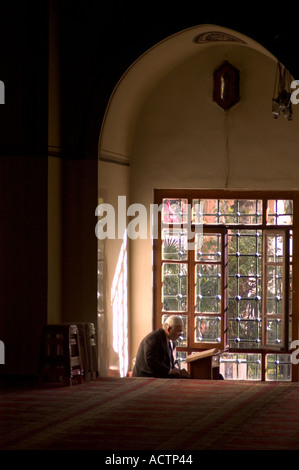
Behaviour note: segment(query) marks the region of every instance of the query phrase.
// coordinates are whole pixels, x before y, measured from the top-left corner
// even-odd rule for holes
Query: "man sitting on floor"
[[[173,344],[183,332],[183,322],[180,316],[173,315],[168,317],[162,327],[150,333],[142,340],[137,353],[135,365],[133,371],[133,377],[145,377],[168,378],[185,378],[188,374],[185,370],[180,371],[175,356]]]

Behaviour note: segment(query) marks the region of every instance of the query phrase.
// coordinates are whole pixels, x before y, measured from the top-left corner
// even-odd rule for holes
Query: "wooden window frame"
[[[281,231],[285,229],[292,230],[293,244],[292,269],[292,340],[299,339],[299,303],[299,289],[295,288],[299,282],[299,240],[299,191],[240,191],[216,190],[161,189],[155,189],[154,194],[154,204],[161,206],[163,199],[188,199],[188,204],[192,204],[192,199],[235,199],[242,200],[263,199],[263,223],[256,225],[244,225],[242,228],[252,228],[270,231]],[[162,242],[160,236],[153,240],[153,275],[154,279],[153,288],[153,328],[159,328],[161,324],[161,318],[165,313],[162,308],[161,299],[162,278],[161,273],[161,256]],[[267,206],[266,201],[271,199],[276,200],[293,200],[293,226],[266,225],[266,214]],[[226,318],[226,296],[224,296],[222,308],[223,316],[221,336],[221,345],[205,343],[194,343],[194,327],[188,319],[187,332],[189,340],[187,347],[178,348],[190,353],[197,350],[225,346]],[[288,327],[284,328],[285,336],[284,340],[285,344],[284,349],[273,347],[263,347],[254,349],[238,349],[237,352],[261,354],[262,358],[262,380],[265,380],[266,354],[271,353],[290,354],[288,336]],[[188,274],[188,299],[194,298],[194,284],[191,279],[195,263],[189,252],[188,263],[191,268]],[[223,239],[226,243],[226,230],[230,225],[213,225],[204,226],[205,229],[223,233]],[[292,381],[299,381],[298,365],[292,363]],[[285,321],[288,326],[288,294],[285,297],[286,307]],[[227,274],[224,270],[222,278],[224,290],[227,283]],[[159,213],[158,222],[158,234],[161,234],[161,217]],[[191,318],[195,318],[193,305]],[[285,278],[286,286],[290,281]],[[226,259],[223,266],[227,265]],[[229,349],[233,352],[237,350]]]

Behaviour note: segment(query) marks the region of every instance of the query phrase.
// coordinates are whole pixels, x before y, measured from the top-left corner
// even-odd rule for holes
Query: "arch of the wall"
[[[123,163],[129,163],[136,118],[142,104],[157,82],[179,64],[209,47],[216,47],[221,44],[238,45],[255,50],[276,61],[275,57],[259,43],[241,33],[216,25],[199,25],[182,31],[162,41],[147,51],[138,59],[132,65],[121,78],[114,90],[109,101],[104,118],[100,135],[98,150],[99,159],[112,160]]]

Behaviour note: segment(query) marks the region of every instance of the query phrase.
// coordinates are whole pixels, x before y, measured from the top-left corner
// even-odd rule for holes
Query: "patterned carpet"
[[[16,390],[1,389],[0,418],[0,450],[155,450],[299,450],[299,383],[213,381],[129,378],[102,378],[95,381],[69,387],[29,387]]]

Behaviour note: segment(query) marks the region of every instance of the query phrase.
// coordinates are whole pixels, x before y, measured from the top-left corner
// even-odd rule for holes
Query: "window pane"
[[[266,322],[266,343],[269,345],[276,345],[281,344],[282,332],[282,321],[279,319],[267,319]]]
[[[163,199],[162,214],[162,221],[164,224],[187,223],[188,217],[188,199],[177,199],[173,198],[171,199]]]
[[[278,381],[291,381],[291,368],[290,355],[286,354],[268,354],[266,357],[266,380],[271,381],[271,380]]]
[[[258,255],[252,256],[249,254],[245,255],[243,255],[239,253],[236,255],[238,259],[238,274],[242,275],[253,276],[258,273],[258,275],[261,271],[261,259]]]
[[[261,300],[262,288],[262,281],[261,277],[257,276],[230,276],[228,282],[228,294],[229,298],[237,302],[240,308],[240,302],[244,300],[248,300],[253,299],[260,304]],[[238,311],[243,310],[239,308]]]
[[[234,230],[229,230],[228,233],[230,238],[228,247],[229,253],[233,253],[238,252],[242,254],[246,254],[249,253],[253,255],[257,253],[262,254],[262,230],[249,230],[241,229],[243,230],[236,229]]]
[[[213,224],[218,223],[218,200],[214,199],[193,199],[193,223],[209,224]]]
[[[262,224],[262,200],[243,200],[225,199],[221,200],[213,199],[193,199],[193,217],[194,223],[213,224],[238,224],[242,225],[251,224]]]
[[[230,319],[228,323],[228,327],[229,329],[228,334],[229,342],[229,346],[233,348],[256,348],[260,347],[261,339],[261,331],[262,323],[261,319],[241,319],[239,316],[234,319]]]
[[[203,342],[212,343],[219,343],[221,340],[221,317],[200,316],[196,316],[195,321],[195,342],[201,343]]]
[[[162,258],[170,260],[187,260],[187,229],[162,229]]]
[[[268,234],[267,237],[267,243],[266,250],[267,248],[266,261],[268,263],[281,263],[283,260],[283,236],[280,234]]]
[[[187,310],[187,264],[183,263],[164,263],[162,267],[162,280],[163,284],[162,291],[162,298],[163,310],[166,311],[183,312]]]
[[[238,224],[242,225],[251,224],[258,224],[262,223],[262,201],[258,200],[219,200],[219,224]]]
[[[238,219],[237,212],[238,212],[237,207],[237,201],[233,200],[220,200],[219,203],[219,223],[222,224],[232,224],[237,223]]]
[[[262,230],[229,230],[228,233],[229,238],[228,241],[228,255],[234,255],[237,259],[241,258],[243,262],[247,264],[246,270],[246,274],[248,271],[248,267],[252,272],[257,270],[256,264],[259,263],[261,269],[262,244]],[[247,263],[243,258],[251,257]]]
[[[273,266],[269,265],[271,266],[267,266],[267,288],[266,292],[267,298],[267,314],[271,314],[282,315],[282,306],[283,284],[283,271],[282,266],[276,266],[278,265]]]
[[[221,266],[219,265],[207,264],[203,265],[197,264],[195,270],[195,294],[196,298],[195,303],[195,311],[202,313],[214,313],[219,314],[221,310]]]
[[[262,200],[238,200],[238,223],[243,225],[258,224],[262,224]]]
[[[293,200],[267,200],[267,224],[272,225],[293,225]]]
[[[256,348],[260,346],[261,342],[262,292],[262,232],[259,230],[232,230],[228,232],[228,296],[228,339],[230,347],[239,348]]]
[[[285,333],[283,330],[284,303],[285,299],[284,286],[284,238],[282,234],[275,234],[271,233],[266,235],[266,263],[265,267],[266,283],[265,295],[266,295],[265,327],[265,343],[270,346],[284,345]]]
[[[195,236],[195,260],[197,261],[208,262],[215,261],[219,262],[221,259],[221,235],[217,233],[216,234],[198,233]]]
[[[220,356],[220,372],[225,380],[261,380],[261,354],[245,354],[225,353]]]

